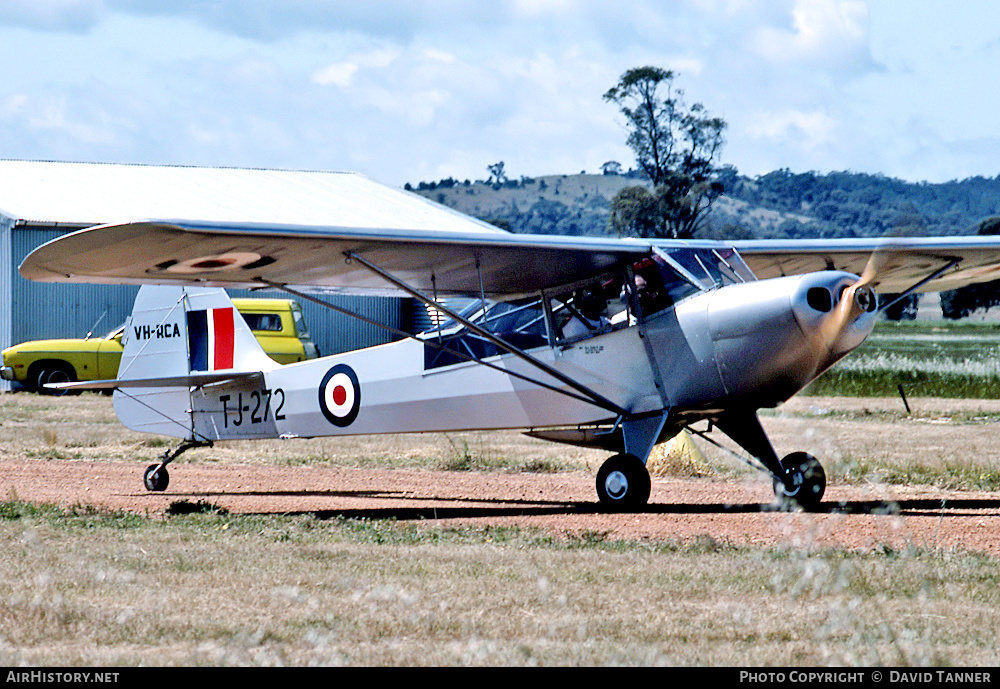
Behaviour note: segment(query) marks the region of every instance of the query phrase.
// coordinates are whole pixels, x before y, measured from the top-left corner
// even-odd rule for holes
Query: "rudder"
[[[279,365],[268,357],[223,289],[179,286],[142,286],[139,291],[123,337],[123,354],[118,373],[118,380],[127,380],[181,377],[195,373],[229,370],[257,372],[271,369]],[[191,413],[191,386],[170,386],[162,387],[139,387],[115,390],[114,410],[123,424],[134,430],[192,439],[194,435]]]

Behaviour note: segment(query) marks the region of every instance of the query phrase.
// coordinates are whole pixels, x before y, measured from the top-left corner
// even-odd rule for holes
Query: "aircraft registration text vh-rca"
[[[42,281],[141,285],[129,320],[116,379],[53,385],[62,388],[111,388],[117,417],[131,429],[179,438],[179,442],[144,472],[145,487],[156,492],[168,488],[168,465],[189,448],[231,440],[517,428],[538,439],[604,449],[610,454],[595,476],[597,499],[606,510],[641,510],[649,500],[651,483],[645,464],[654,446],[686,430],[712,444],[720,431],[744,451],[743,459],[770,477],[777,500],[795,507],[817,509],[825,493],[826,475],[818,458],[794,449],[780,458],[758,420],[759,409],[779,406],[864,342],[888,300],[877,296],[949,289],[1000,278],[1000,241],[995,237],[920,238],[900,240],[761,240],[736,242],[514,235],[396,190],[370,183],[379,198],[377,221],[359,224],[364,208],[322,226],[154,220],[102,225],[76,231],[34,249],[19,268],[25,278]],[[272,288],[384,327],[397,339],[391,343],[280,366],[264,353],[224,289]],[[408,296],[437,316],[427,332],[411,333],[328,302],[329,293]]]
[[[141,340],[155,338],[159,339],[173,337],[180,337],[181,333],[180,328],[178,323],[167,323],[154,326],[147,325],[139,326],[134,326],[134,334],[135,338]]]

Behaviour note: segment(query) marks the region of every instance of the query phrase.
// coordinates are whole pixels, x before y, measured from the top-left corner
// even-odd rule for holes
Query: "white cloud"
[[[825,113],[817,111],[807,112],[789,110],[778,112],[773,111],[757,113],[746,127],[745,132],[749,137],[764,139],[775,145],[786,146],[809,151],[817,151],[834,142],[837,125],[837,121]]]
[[[23,93],[13,93],[4,98],[0,104],[0,111],[9,116],[15,116],[25,111],[25,109],[29,104],[29,97]]]
[[[312,81],[317,84],[324,85],[333,85],[345,88],[351,85],[359,67],[356,63],[350,62],[338,62],[319,69],[312,75]]]
[[[312,81],[317,84],[324,85],[334,85],[344,88],[351,86],[360,69],[380,70],[391,66],[401,56],[401,50],[393,48],[385,48],[362,53],[354,53],[347,60],[331,64],[313,72]]]
[[[863,71],[875,65],[870,55],[867,4],[858,0],[796,0],[792,13],[792,29],[764,26],[757,30],[751,40],[752,49],[769,61],[779,64],[797,63],[809,67],[827,70],[842,70]]]
[[[995,95],[983,86],[1000,67],[998,52],[980,48],[1000,27],[987,27],[991,12],[963,5],[911,13],[905,0],[879,0],[871,9],[856,0],[685,0],[669,3],[647,0],[616,4],[598,0],[500,0],[487,4],[453,0],[348,2],[339,0],[249,0],[239,3],[143,0],[0,0],[0,33],[8,53],[0,78],[0,141],[7,156],[360,170],[389,183],[420,180],[425,175],[483,178],[487,164],[503,159],[514,176],[593,170],[610,158],[632,165],[617,109],[600,98],[627,68],[648,64],[676,70],[686,98],[730,122],[722,161],[756,173],[775,168],[880,170],[907,150],[910,168],[926,175],[940,160],[974,175],[991,161],[954,142],[997,139]],[[917,120],[927,123],[935,147],[900,124]],[[966,41],[970,26],[980,26],[975,45]]]

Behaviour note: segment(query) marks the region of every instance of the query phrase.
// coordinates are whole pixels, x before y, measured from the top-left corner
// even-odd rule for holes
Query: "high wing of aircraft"
[[[316,227],[151,221],[93,227],[39,246],[21,265],[22,276],[35,280],[142,284],[124,340],[125,349],[117,379],[72,385],[115,388],[115,413],[129,428],[179,437],[183,442],[146,470],[144,481],[150,491],[167,488],[167,465],[189,447],[234,439],[514,428],[547,440],[600,447],[613,453],[596,475],[596,489],[601,505],[614,510],[640,509],[648,500],[651,482],[644,464],[655,444],[704,419],[742,447],[773,480],[776,496],[808,509],[820,503],[827,483],[821,464],[811,455],[796,451],[779,459],[757,418],[758,409],[780,405],[864,341],[874,326],[878,311],[875,291],[899,294],[944,289],[1000,277],[1000,244],[994,238],[940,238],[893,240],[715,242],[582,238],[388,228]],[[419,336],[397,331],[398,342],[284,366],[264,356],[223,287],[273,287],[324,304],[320,291],[408,295],[443,314],[443,323]],[[470,300],[461,313],[447,307],[442,298],[459,294]]]

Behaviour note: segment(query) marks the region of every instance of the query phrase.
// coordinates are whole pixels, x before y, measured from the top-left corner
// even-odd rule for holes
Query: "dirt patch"
[[[141,484],[141,468],[129,463],[24,460],[4,462],[0,471],[0,491],[30,502],[91,505],[152,515],[164,514],[172,504],[205,502],[233,513],[313,514],[322,518],[395,519],[430,526],[487,525],[545,529],[561,534],[599,534],[609,538],[691,540],[704,537],[731,544],[838,546],[853,549],[922,547],[982,551],[1000,556],[1000,494],[960,492],[902,487],[830,487],[822,512],[806,514],[773,511],[770,483],[763,480],[741,481],[654,479],[650,503],[642,513],[602,514],[597,508],[592,477],[581,473],[548,475],[299,467],[177,465],[172,468],[172,486],[164,493],[148,493]]]
[[[763,545],[830,546],[859,549],[915,547],[946,550],[959,549],[1000,555],[1000,493],[961,491],[871,483],[829,486],[821,512],[806,514],[775,511],[770,480],[754,472],[729,478],[686,479],[654,478],[649,506],[639,514],[602,514],[596,504],[593,472],[528,473],[352,468],[325,465],[288,467],[263,464],[186,462],[182,459],[170,466],[170,486],[164,493],[150,493],[142,486],[143,461],[68,459],[33,459],[7,452],[0,466],[0,497],[42,503],[91,505],[158,516],[165,514],[173,503],[208,503],[234,513],[312,514],[322,518],[392,519],[436,527],[459,525],[532,527],[560,534],[596,534],[606,538],[689,540],[709,538],[722,543]],[[891,459],[930,455],[938,459],[959,458],[971,452],[995,464],[1000,453],[1000,432],[991,425],[960,426],[933,422],[937,411],[997,412],[1000,403],[916,400],[911,405],[923,405],[924,419],[900,418],[901,400],[839,400],[799,398],[763,421],[780,453],[803,448],[834,464],[855,453],[876,453]],[[856,415],[848,420],[825,417],[833,409]]]

